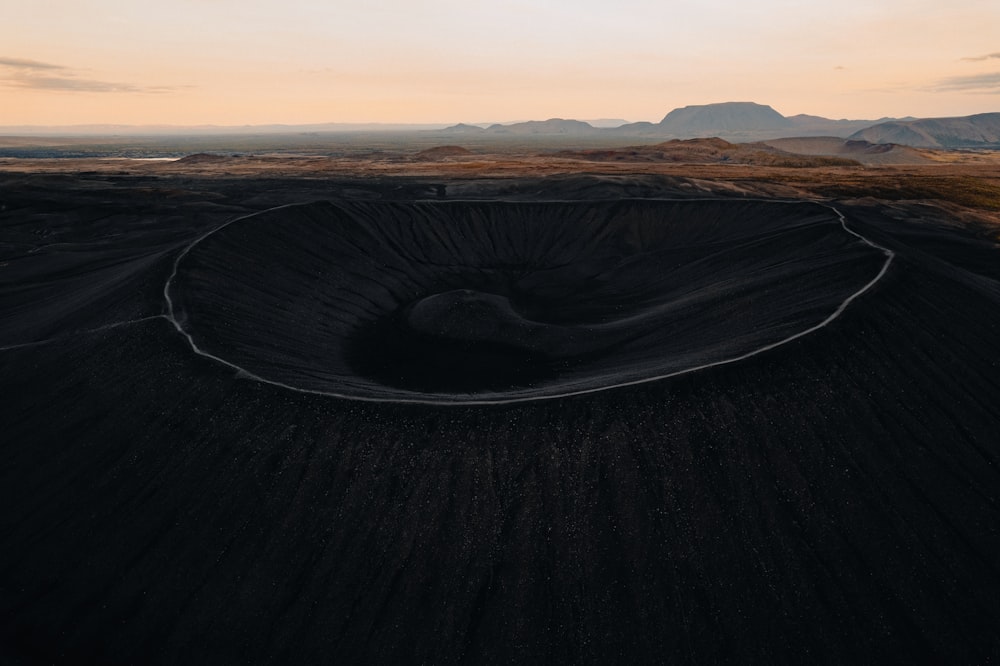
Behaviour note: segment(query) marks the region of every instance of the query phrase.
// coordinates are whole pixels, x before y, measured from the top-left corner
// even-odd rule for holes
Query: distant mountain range
[[[40,136],[107,135],[137,136],[146,135],[329,134],[353,132],[420,132],[445,137],[518,138],[529,137],[601,137],[603,144],[608,139],[634,139],[638,142],[652,143],[665,140],[716,137],[735,142],[764,141],[790,137],[833,137],[877,144],[898,144],[916,147],[939,148],[1000,147],[1000,113],[984,113],[964,117],[920,119],[911,117],[870,120],[837,120],[803,114],[785,117],[770,106],[749,102],[726,102],[713,104],[687,106],[670,111],[657,123],[603,119],[590,122],[557,118],[485,126],[461,123],[456,125],[354,124],[332,123],[305,125],[204,126],[191,127],[99,125],[62,127],[0,127],[0,135]]]
[[[446,134],[526,136],[531,135],[591,135],[654,138],[695,138],[718,137],[733,141],[758,141],[789,137],[837,137],[877,144],[894,144],[931,148],[950,148],[1000,146],[1000,113],[986,113],[963,117],[922,119],[908,118],[883,118],[876,120],[836,120],[805,114],[786,117],[769,106],[748,102],[728,102],[715,104],[688,106],[672,110],[658,123],[643,122],[629,123],[616,127],[597,128],[585,122],[558,118],[509,124],[495,124],[486,128],[462,124],[440,130]]]
[[[530,135],[591,135],[656,138],[696,138],[719,137],[731,140],[758,140],[791,136],[835,136],[843,138],[877,124],[898,120],[890,118],[875,120],[833,120],[817,116],[803,115],[785,117],[769,106],[748,102],[728,102],[713,104],[688,106],[672,110],[658,123],[642,122],[628,123],[615,127],[598,128],[581,121],[556,118],[543,121],[532,121],[507,124],[495,124],[485,128],[476,125],[460,124],[441,130],[445,134],[525,136]]]

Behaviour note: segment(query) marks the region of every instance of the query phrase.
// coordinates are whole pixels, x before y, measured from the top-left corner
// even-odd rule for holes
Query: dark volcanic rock
[[[578,204],[471,202],[317,204],[282,208],[237,221],[200,241],[183,256],[170,289],[175,314],[197,348],[259,378],[304,390],[370,399],[443,402],[506,401],[579,393],[666,376],[743,356],[819,324],[879,273],[886,256],[843,229],[833,210],[815,204],[703,201],[621,201]],[[498,381],[493,369],[521,367],[517,382]]]
[[[827,326],[764,354],[663,381],[569,398],[495,406],[413,405],[362,402],[285,390],[198,355],[165,317],[164,284],[184,247],[228,219],[293,196],[302,201],[365,188],[364,196],[413,200],[434,189],[432,181],[185,181],[185,198],[165,197],[147,182],[81,183],[37,176],[2,188],[0,406],[0,661],[7,663],[864,663],[990,663],[1000,652],[1000,351],[1000,263],[994,237],[921,208],[842,207],[851,228],[897,253],[885,276]],[[465,333],[466,302],[508,331],[526,317],[540,326],[587,325],[604,315],[643,308],[665,288],[683,290],[683,275],[744,300],[723,322],[671,335],[675,321],[651,335],[712,343],[731,329],[769,337],[767,312],[793,318],[844,285],[869,278],[880,253],[856,247],[815,204],[708,203],[529,204],[512,220],[497,203],[454,209],[447,226],[426,203],[317,205],[235,222],[197,245],[181,263],[177,290],[196,333],[234,336],[225,353],[263,359],[288,376],[323,381],[339,351],[302,343],[318,329],[372,314],[433,274],[463,278],[413,290],[400,314],[417,334],[474,340],[496,335],[477,318]],[[534,281],[535,304],[493,286],[527,254],[554,279]],[[527,182],[516,196],[553,187],[585,196],[584,180]],[[642,248],[667,248],[656,261],[639,255],[641,272],[678,278],[635,280],[629,260]],[[311,286],[348,280],[374,286],[337,299]],[[502,340],[524,354],[549,352],[533,335]],[[251,323],[242,310],[254,292],[262,299]],[[312,367],[280,362],[306,349]],[[618,182],[619,192],[666,181]],[[575,258],[596,259],[574,275]],[[793,212],[809,223],[793,230]]]

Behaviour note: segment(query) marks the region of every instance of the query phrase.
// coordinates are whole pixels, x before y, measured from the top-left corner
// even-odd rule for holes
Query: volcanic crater
[[[165,291],[173,320],[197,352],[242,371],[246,376],[299,391],[374,401],[455,404],[491,404],[561,397],[645,382],[742,359],[773,348],[824,325],[884,273],[892,254],[848,229],[835,208],[808,202],[713,200],[623,200],[604,202],[323,202],[286,206],[234,220],[193,243],[179,258]]]
[[[681,165],[669,173],[537,176],[534,161],[513,176],[458,176],[334,177],[305,161],[301,177],[275,175],[286,166],[255,159],[253,175],[232,176],[172,163],[138,163],[135,174],[77,172],[72,163],[0,175],[0,506],[0,664],[428,663],[432,664],[995,663],[1000,648],[1000,280],[996,181],[967,166],[889,170],[765,171]],[[798,196],[797,203],[749,198]]]

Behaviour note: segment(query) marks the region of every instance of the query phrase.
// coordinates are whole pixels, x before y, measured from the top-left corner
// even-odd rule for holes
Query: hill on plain
[[[889,164],[922,164],[934,161],[917,148],[893,143],[878,144],[862,140],[844,139],[837,137],[790,137],[763,141],[762,144],[790,153],[806,156],[833,156],[851,159],[866,165]]]
[[[985,113],[961,117],[933,118],[908,121],[885,122],[854,133],[848,138],[868,141],[872,143],[898,143],[916,147],[937,148],[951,148],[1000,146],[1000,113]]]
[[[559,156],[599,162],[658,162],[700,164],[740,164],[762,166],[800,167],[833,166],[860,166],[860,162],[849,157],[842,157],[832,153],[797,154],[793,151],[762,143],[731,143],[719,138],[698,138],[683,140],[676,139],[649,146],[635,146],[613,149],[561,151]]]

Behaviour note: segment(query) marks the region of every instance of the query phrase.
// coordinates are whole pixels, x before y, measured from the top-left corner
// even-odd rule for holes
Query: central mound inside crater
[[[737,358],[782,341],[822,322],[878,273],[885,256],[844,229],[834,211],[819,204],[727,200],[695,201],[628,200],[609,202],[350,202],[306,204],[275,209],[232,222],[197,242],[182,257],[169,287],[174,315],[196,349],[260,379],[304,391],[371,400],[454,403],[501,402],[556,397],[656,379]]]

